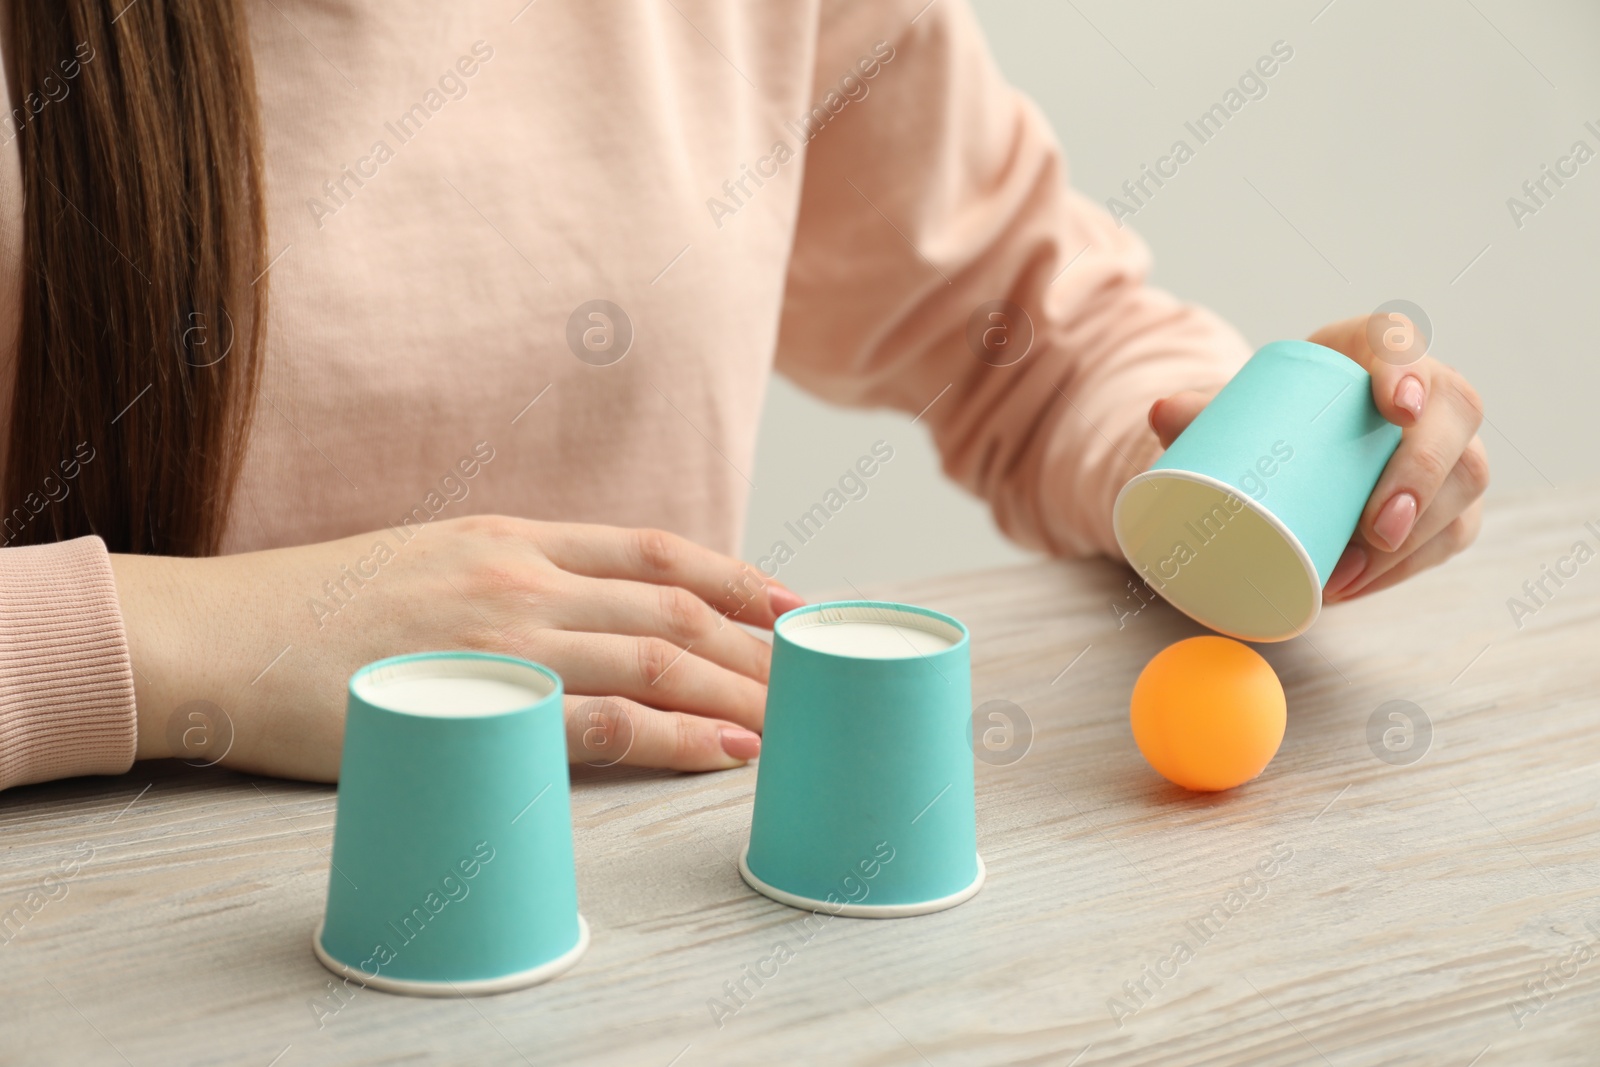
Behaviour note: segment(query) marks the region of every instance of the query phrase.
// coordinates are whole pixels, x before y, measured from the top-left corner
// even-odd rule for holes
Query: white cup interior
[[[555,692],[555,684],[548,675],[526,664],[494,659],[442,657],[408,660],[379,667],[361,675],[351,686],[356,695],[371,705],[391,711],[427,717],[457,718],[502,714],[532,706]]]
[[[1139,576],[1176,607],[1213,630],[1243,640],[1265,642],[1286,640],[1306,631],[1321,611],[1321,581],[1309,556],[1294,534],[1266,506],[1223,482],[1193,472],[1163,469],[1140,474],[1126,485],[1116,501],[1113,522],[1119,545]]]
[[[817,652],[857,659],[899,659],[923,657],[941,652],[959,643],[963,635],[961,629],[939,618],[890,606],[858,604],[825,607],[793,616],[780,624],[779,632],[791,643]]]

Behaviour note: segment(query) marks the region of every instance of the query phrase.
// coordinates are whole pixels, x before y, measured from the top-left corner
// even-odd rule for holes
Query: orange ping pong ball
[[[1175,784],[1197,791],[1227,790],[1255,778],[1268,764],[1281,744],[1286,724],[1286,700],[1282,685],[1270,665],[1259,653],[1238,641],[1218,636],[1200,636],[1178,642],[1161,651],[1143,669],[1134,687],[1130,709],[1131,726],[1140,751],[1155,770]]]

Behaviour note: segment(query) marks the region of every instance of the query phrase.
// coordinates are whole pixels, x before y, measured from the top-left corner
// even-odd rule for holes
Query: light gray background
[[[1066,150],[1075,186],[1101,202],[1167,149],[1183,130],[1279,39],[1291,44],[1295,55],[1268,83],[1268,96],[1249,102],[1130,222],[1155,251],[1154,284],[1218,310],[1258,346],[1404,297],[1423,307],[1434,323],[1433,353],[1462,369],[1485,397],[1495,493],[1593,480],[1594,397],[1600,382],[1592,345],[1600,309],[1600,158],[1591,161],[1518,230],[1505,202],[1580,139],[1600,153],[1586,120],[1600,127],[1600,5],[1578,1],[1524,6],[1507,0],[1233,2],[1209,4],[975,0],[1001,70],[1044,108]],[[821,404],[780,378],[770,392],[760,436],[744,555],[754,560],[878,438],[893,442],[895,459],[781,571],[795,590],[812,594],[1026,559],[997,532],[985,506],[946,480],[925,429],[901,413],[845,411]]]

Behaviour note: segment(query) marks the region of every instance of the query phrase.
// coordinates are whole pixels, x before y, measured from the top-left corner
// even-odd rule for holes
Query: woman
[[[1135,237],[1066,186],[1062,158],[1038,112],[1000,79],[961,0],[808,5],[637,0],[597,11],[592,5],[261,0],[15,0],[4,41],[14,131],[0,166],[0,318],[11,399],[4,441],[5,545],[0,558],[0,786],[128,768],[133,759],[171,755],[197,706],[232,723],[225,763],[249,771],[331,781],[337,775],[344,679],[363,662],[412,650],[471,647],[511,652],[552,665],[568,682],[570,755],[690,770],[731,767],[758,755],[768,650],[732,621],[765,628],[800,598],[735,558],[758,414],[772,367],[838,403],[898,406],[930,427],[951,476],[987,501],[1016,541],[1065,556],[1115,551],[1108,516],[1117,488],[1179,432],[1248,353],[1239,335],[1210,314],[1143,285],[1148,253]],[[1361,318],[1313,334],[1371,369],[1378,408],[1406,432],[1329,587],[1330,600],[1377,590],[1443,560],[1473,538],[1486,474],[1473,390],[1441,363],[1375,361]],[[995,300],[1023,309],[1035,333],[1025,359],[991,359],[965,336],[974,313]]]

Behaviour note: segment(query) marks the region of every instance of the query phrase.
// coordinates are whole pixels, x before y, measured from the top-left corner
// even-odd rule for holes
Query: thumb
[[[1153,402],[1149,412],[1149,424],[1158,437],[1163,448],[1169,447],[1182,431],[1188,426],[1214,395],[1191,390],[1177,393]]]

